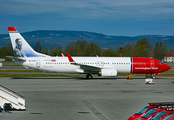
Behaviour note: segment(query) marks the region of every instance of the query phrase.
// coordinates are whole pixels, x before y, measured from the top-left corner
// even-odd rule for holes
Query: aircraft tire
[[[92,79],[92,75],[91,74],[87,74],[86,77],[88,79]]]

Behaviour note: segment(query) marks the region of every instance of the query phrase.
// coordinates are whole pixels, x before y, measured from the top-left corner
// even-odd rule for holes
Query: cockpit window
[[[159,64],[165,64],[163,62],[159,62]]]

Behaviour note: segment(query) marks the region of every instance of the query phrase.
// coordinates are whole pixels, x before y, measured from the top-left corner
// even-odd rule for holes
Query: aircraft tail
[[[14,56],[18,58],[33,57],[50,57],[47,55],[45,55],[37,52],[32,49],[31,47],[21,35],[15,28],[16,27],[8,27],[8,29],[12,45],[14,54]]]

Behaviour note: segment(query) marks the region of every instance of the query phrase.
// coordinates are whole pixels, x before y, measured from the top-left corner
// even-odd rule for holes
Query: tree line
[[[162,60],[167,54],[167,47],[166,43],[159,43],[157,42],[153,48],[153,46],[148,39],[144,38],[140,40],[134,45],[132,45],[130,41],[126,42],[123,46],[124,47],[118,47],[114,50],[110,48],[111,49],[102,49],[97,43],[91,42],[89,43],[86,41],[79,40],[71,43],[66,46],[65,49],[62,49],[61,46],[57,46],[55,49],[53,45],[50,46],[50,48],[46,47],[46,46],[42,49],[40,41],[38,41],[34,47],[34,51],[35,50],[38,52],[52,56],[60,56],[62,52],[63,53],[66,55],[67,51],[71,56],[96,56],[96,55],[100,56],[121,57],[153,57],[157,59]],[[4,56],[12,56],[13,54],[12,46],[11,43],[7,45],[9,46],[1,47],[0,50],[0,58],[2,58]]]

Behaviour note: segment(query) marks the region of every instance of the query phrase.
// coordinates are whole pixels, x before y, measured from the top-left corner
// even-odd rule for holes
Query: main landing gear
[[[92,79],[92,75],[91,74],[87,74],[86,77],[86,79]]]

